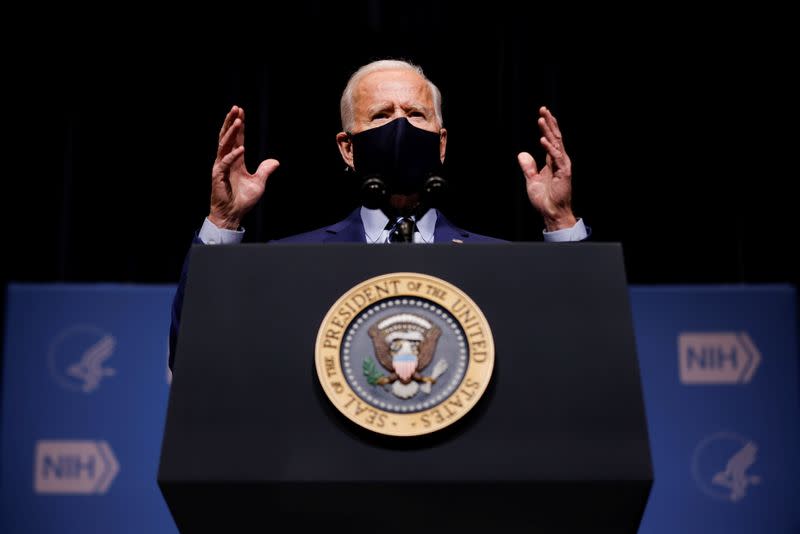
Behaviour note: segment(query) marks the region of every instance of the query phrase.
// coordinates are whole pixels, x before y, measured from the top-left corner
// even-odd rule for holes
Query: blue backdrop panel
[[[155,482],[168,392],[166,358],[170,303],[174,288],[113,285],[10,285],[7,291],[2,426],[2,501],[0,531],[4,533],[173,533],[177,532]]]
[[[54,532],[176,533],[155,481],[168,392],[166,356],[169,315],[173,287],[105,285],[11,285],[7,292],[2,424],[0,533]],[[656,479],[640,533],[790,533],[800,528],[800,466],[800,416],[796,298],[794,289],[786,286],[735,287],[635,287],[630,290]]]
[[[640,531],[647,534],[702,533],[788,533],[800,530],[800,402],[798,398],[798,352],[795,290],[787,286],[733,287],[636,287],[631,290],[633,313],[655,472],[655,483]]]

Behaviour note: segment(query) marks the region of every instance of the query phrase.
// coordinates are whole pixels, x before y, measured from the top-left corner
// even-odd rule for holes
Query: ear
[[[341,156],[348,167],[354,168],[353,159],[353,146],[350,135],[345,132],[339,132],[336,136],[336,140]]]
[[[442,163],[444,162],[446,150],[447,138],[447,130],[443,128],[439,131],[440,135],[440,158]]]

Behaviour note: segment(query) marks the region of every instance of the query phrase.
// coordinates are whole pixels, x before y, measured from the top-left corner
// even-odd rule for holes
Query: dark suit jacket
[[[350,243],[367,242],[360,214],[360,208],[357,208],[345,219],[335,224],[308,232],[276,240],[276,242],[295,243]],[[453,225],[439,211],[434,232],[434,243],[479,243],[502,242],[502,240],[478,234],[468,232]],[[189,254],[187,254],[172,305],[172,313],[170,329],[169,358],[169,368],[173,369],[175,351],[183,298],[188,271]],[[202,244],[198,237],[194,237],[194,244]]]

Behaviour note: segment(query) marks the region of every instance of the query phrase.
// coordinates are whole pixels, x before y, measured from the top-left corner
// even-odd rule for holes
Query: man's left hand
[[[565,150],[561,133],[555,118],[544,105],[539,111],[540,115],[538,122],[542,135],[540,141],[546,152],[545,165],[539,170],[534,159],[529,152],[521,152],[518,156],[519,165],[526,178],[526,187],[530,201],[543,217],[548,232],[574,227],[577,219],[573,216],[571,201],[571,162]]]

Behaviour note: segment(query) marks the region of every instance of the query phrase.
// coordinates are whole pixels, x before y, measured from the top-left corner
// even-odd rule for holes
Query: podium
[[[307,526],[338,532],[636,532],[654,481],[621,245],[614,243],[540,243],[396,245],[336,244],[317,245],[276,243],[193,247],[158,473],[159,486],[180,532],[277,532]],[[372,277],[397,272],[417,273],[445,280],[465,293],[479,306],[491,328],[496,354],[490,383],[475,407],[448,427],[424,435],[400,437],[373,432],[345,417],[326,396],[316,372],[315,355],[318,331],[331,306],[354,286]]]

